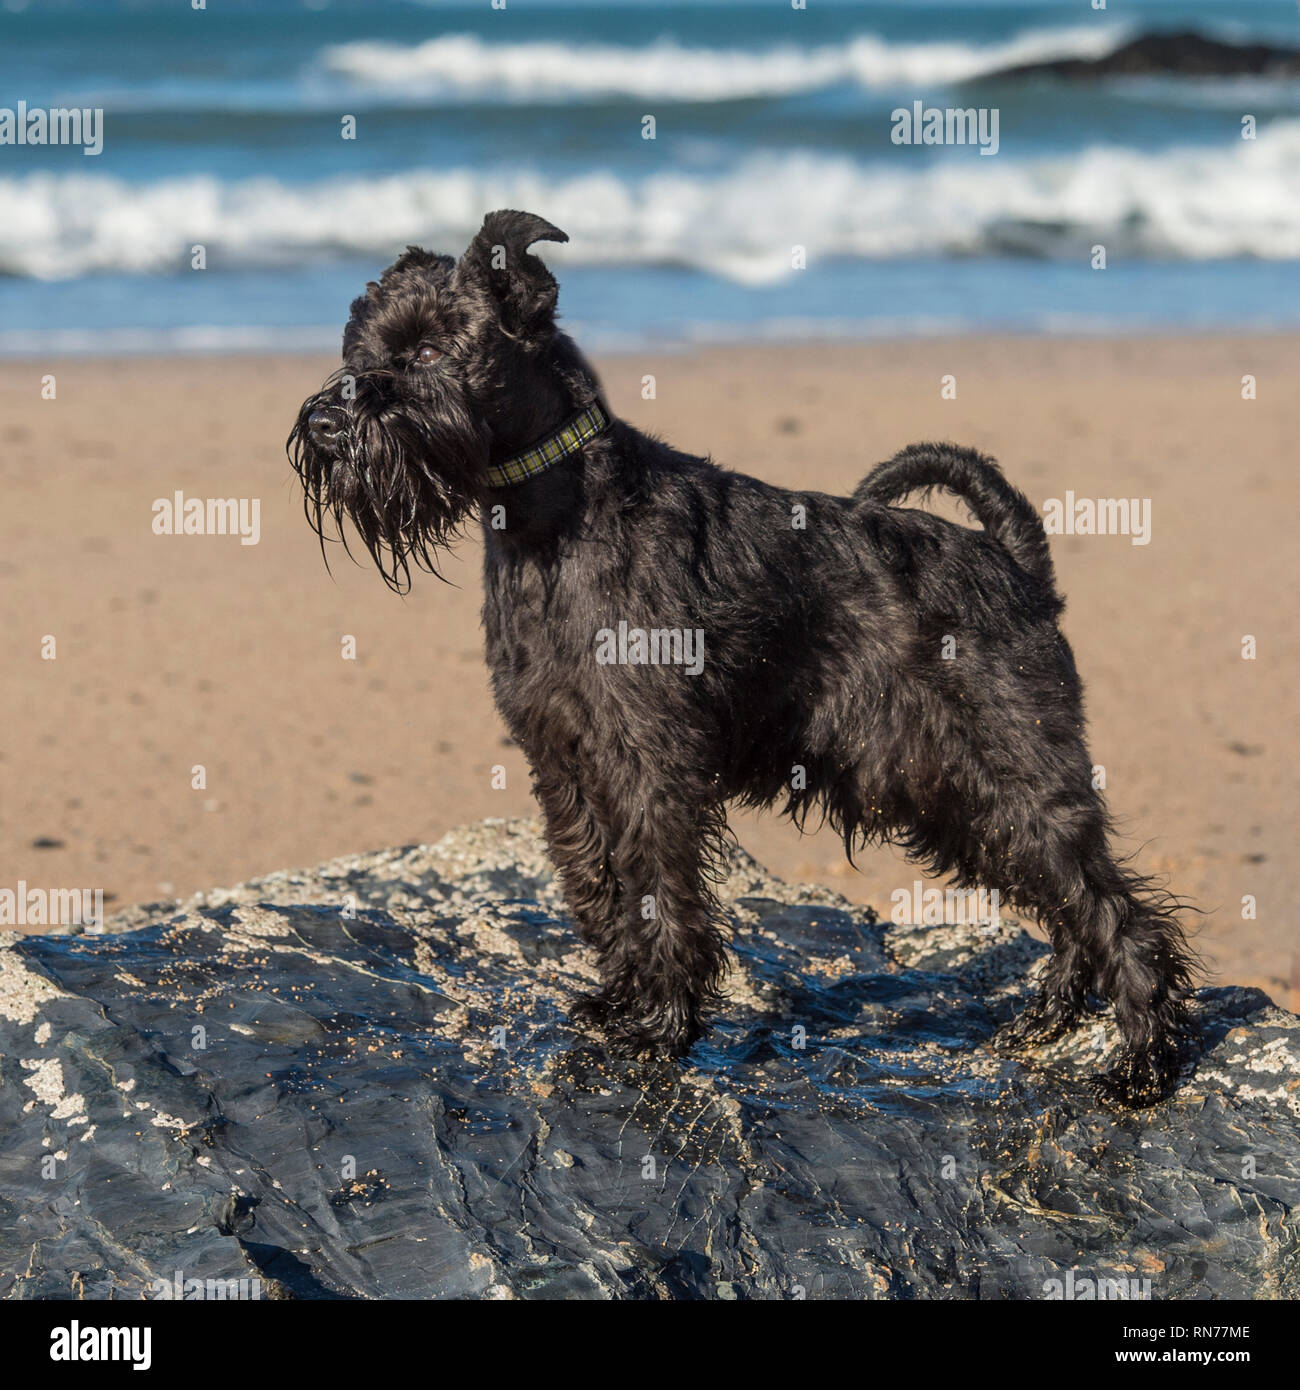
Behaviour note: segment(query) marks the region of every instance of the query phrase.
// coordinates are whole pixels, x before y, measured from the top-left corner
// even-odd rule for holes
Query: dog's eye
[[[416,364],[423,366],[431,366],[440,360],[443,354],[440,350],[429,344],[419,346],[414,360]]]

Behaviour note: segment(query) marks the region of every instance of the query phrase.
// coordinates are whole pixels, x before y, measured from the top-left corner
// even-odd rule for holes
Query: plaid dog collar
[[[558,430],[532,447],[500,464],[490,466],[486,473],[487,486],[501,488],[521,483],[544,472],[557,463],[576,453],[611,424],[609,417],[597,401],[568,419]]]

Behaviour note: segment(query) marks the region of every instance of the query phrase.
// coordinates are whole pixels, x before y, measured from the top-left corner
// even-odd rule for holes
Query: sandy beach
[[[335,364],[321,357],[13,360],[0,364],[0,460],[7,496],[0,518],[0,599],[8,648],[0,694],[0,886],[102,887],[109,911],[356,851],[433,839],[466,820],[533,813],[526,769],[491,705],[481,650],[479,550],[471,539],[446,566],[447,585],[423,576],[404,600],[340,554],[327,576],[282,449],[298,403]],[[1291,875],[1297,817],[1293,602],[1297,503],[1295,382],[1300,375],[1300,337],[1126,340],[978,339],[711,350],[693,355],[628,354],[600,362],[613,408],[637,425],[775,483],[844,493],[877,461],[914,439],[951,438],[994,453],[1031,499],[1148,499],[1150,535],[1058,535],[1052,549],[1068,604],[1065,625],[1087,684],[1093,753],[1137,864],[1204,908],[1198,943],[1221,981],[1257,985],[1293,1008],[1300,1004],[1300,961]],[[819,880],[885,913],[918,872],[888,849],[863,854],[854,873],[829,831],[804,837],[774,818],[732,818],[745,847],[787,879]],[[184,496],[259,499],[260,537],[155,535],[154,502]],[[1242,399],[1245,375],[1257,379],[1257,400]],[[941,398],[943,376],[955,378],[957,399]],[[656,399],[642,397],[644,375],[656,377]]]

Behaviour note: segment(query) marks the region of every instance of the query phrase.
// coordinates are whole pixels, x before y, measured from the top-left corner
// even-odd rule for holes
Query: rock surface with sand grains
[[[1106,1017],[1022,1063],[996,1056],[987,1040],[1024,997],[1046,947],[1015,923],[896,927],[822,889],[785,886],[737,851],[723,896],[736,933],[727,1012],[684,1064],[620,1060],[566,1022],[566,1007],[595,982],[590,955],[569,927],[533,823],[490,821],[454,832],[436,845],[372,853],[116,916],[103,936],[0,936],[0,1294],[8,1298],[134,1298],[219,1289],[288,1298],[1047,1298],[1057,1294],[1175,1298],[1300,1298],[1300,1021],[1252,989],[1208,988],[1198,995],[1205,1050],[1171,1102],[1136,1116],[1099,1110],[1087,1083],[1115,1041]]]

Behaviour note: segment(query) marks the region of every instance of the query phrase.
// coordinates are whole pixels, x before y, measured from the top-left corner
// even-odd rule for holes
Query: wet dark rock
[[[1173,75],[1192,77],[1253,77],[1280,78],[1300,76],[1300,49],[1258,43],[1240,44],[1213,39],[1193,31],[1146,33],[1098,58],[1068,58],[1036,62],[1002,69],[990,75],[990,80],[1036,76],[1049,76],[1068,79],[1087,79],[1127,76]]]
[[[995,1055],[987,1039],[1023,997],[1044,947],[1013,923],[895,927],[823,889],[787,887],[738,854],[725,895],[737,929],[729,1013],[684,1064],[622,1062],[565,1022],[566,1006],[593,982],[590,960],[566,923],[531,823],[487,821],[427,846],[364,855],[110,918],[106,936],[0,937],[0,1295],[30,1298],[155,1296],[185,1280],[257,1280],[246,1289],[280,1297],[713,1298],[1033,1298],[1106,1289],[1160,1297],[1300,1297],[1300,1021],[1254,990],[1218,987],[1199,996],[1206,1051],[1171,1102],[1141,1115],[1099,1110],[1086,1081],[1114,1043],[1105,1018],[1023,1065]]]

